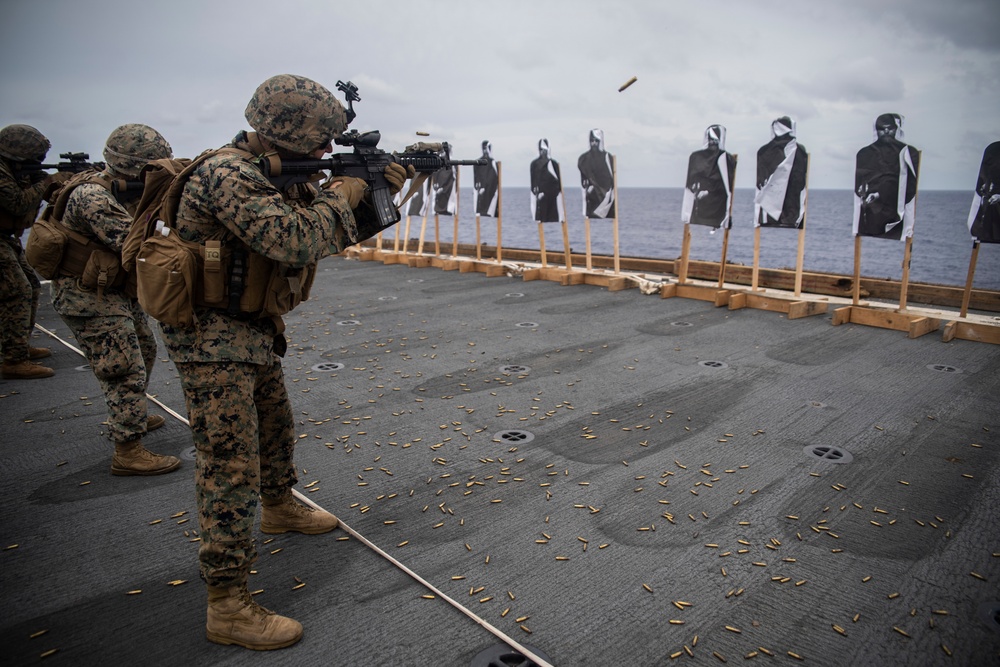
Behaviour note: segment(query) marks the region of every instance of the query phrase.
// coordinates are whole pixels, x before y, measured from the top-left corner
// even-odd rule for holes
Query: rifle
[[[429,174],[445,168],[462,165],[483,165],[487,162],[485,158],[474,160],[451,160],[449,144],[416,144],[408,147],[404,153],[388,153],[376,147],[381,137],[378,131],[359,133],[351,130],[335,140],[338,145],[353,146],[353,152],[337,154],[324,159],[298,159],[282,160],[276,155],[259,158],[258,164],[267,178],[279,189],[291,184],[307,182],[314,175],[323,170],[330,170],[331,178],[354,177],[366,180],[371,193],[371,198],[382,229],[390,226],[400,219],[399,213],[392,201],[388,183],[384,176],[385,168],[391,163],[397,163],[404,167],[413,166],[416,173]]]
[[[31,162],[22,162],[18,164],[18,170],[29,173],[52,169],[62,172],[79,173],[91,169],[103,170],[106,166],[104,162],[96,162],[92,163],[88,162],[90,156],[86,153],[80,152],[69,152],[65,153],[60,153],[59,157],[66,161],[61,162],[54,164],[46,164]]]
[[[452,160],[450,156],[451,146],[447,143],[420,143],[409,146],[403,153],[389,153],[377,147],[381,137],[378,129],[361,133],[352,129],[334,140],[336,144],[353,148],[352,153],[339,153],[323,159],[296,159],[282,160],[275,154],[258,159],[258,165],[270,182],[280,189],[292,184],[308,182],[317,172],[329,170],[332,178],[351,177],[364,179],[368,184],[373,205],[378,216],[380,228],[388,227],[400,220],[400,215],[392,200],[384,173],[386,167],[393,162],[405,167],[412,166],[417,173],[426,174],[454,166],[487,165],[486,158],[471,160]],[[346,112],[348,124],[356,117],[352,102],[360,101],[355,84],[338,81],[337,88],[344,92],[348,105]]]

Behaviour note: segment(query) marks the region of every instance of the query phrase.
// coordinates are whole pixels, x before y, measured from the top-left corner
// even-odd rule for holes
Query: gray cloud
[[[860,0],[792,5],[776,0],[705,0],[697,4],[634,0],[613,6],[597,0],[436,0],[430,3],[381,0],[362,6],[313,1],[154,0],[138,3],[115,0],[7,0],[0,30],[1,123],[26,122],[40,127],[58,150],[87,150],[95,155],[112,128],[124,122],[145,122],[161,129],[180,156],[223,144],[246,125],[242,112],[255,87],[270,75],[286,71],[308,76],[333,89],[337,79],[351,79],[362,89],[355,128],[381,130],[386,150],[402,149],[419,129],[453,142],[458,153],[478,156],[480,140],[491,139],[496,157],[505,160],[507,185],[524,185],[537,140],[545,135],[570,173],[592,127],[605,129],[609,150],[619,155],[621,185],[678,185],[707,124],[720,121],[729,128],[729,149],[741,153],[741,172],[767,138],[771,119],[788,113],[798,120],[800,138],[812,151],[811,187],[851,187],[851,174],[842,166],[870,137],[872,117],[888,109],[908,115],[908,137],[923,148],[930,164],[924,187],[968,188],[968,170],[977,169],[985,144],[1000,137],[1000,18],[996,0],[889,0],[874,4]],[[639,80],[622,94],[616,88],[634,74]],[[961,135],[955,126],[977,128]]]

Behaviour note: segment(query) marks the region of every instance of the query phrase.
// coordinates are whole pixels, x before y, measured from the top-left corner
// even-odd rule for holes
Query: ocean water
[[[918,193],[909,281],[965,287],[973,244],[966,225],[973,195],[970,191],[925,191]],[[619,188],[618,229],[619,255],[672,260],[680,256],[684,225],[680,222],[683,188]],[[849,190],[809,189],[803,270],[854,275],[853,193]],[[538,225],[531,217],[528,187],[503,187],[502,242],[504,248],[539,249]],[[727,254],[728,262],[752,266],[754,245],[753,210],[754,189],[736,189]],[[905,242],[862,237],[861,276],[901,280]],[[795,269],[798,243],[797,229],[761,229],[759,267]],[[1000,290],[1000,244],[980,244],[973,285],[980,289]],[[569,241],[572,252],[583,254],[586,248],[586,234],[579,187],[565,190]],[[720,261],[723,233],[691,224],[692,239],[690,259]],[[472,210],[472,190],[464,187],[459,190],[458,242],[475,243],[475,216]],[[613,255],[614,242],[612,220],[590,220],[592,255]],[[545,223],[545,243],[550,262],[559,264],[563,249],[562,226],[558,223]],[[454,215],[437,219],[442,253],[447,253],[454,238]],[[480,241],[491,246],[497,243],[496,219],[480,218]],[[418,238],[422,219],[410,216],[410,238]],[[433,216],[428,218],[424,246],[434,241]],[[399,233],[404,232],[405,217]]]

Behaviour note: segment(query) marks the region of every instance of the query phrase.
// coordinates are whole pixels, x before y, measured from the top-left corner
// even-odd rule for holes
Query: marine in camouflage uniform
[[[0,349],[3,355],[2,376],[7,379],[27,379],[51,377],[55,371],[31,361],[50,356],[48,348],[29,347],[29,336],[34,326],[41,286],[37,276],[26,260],[20,239],[23,233],[34,221],[42,201],[51,195],[58,183],[67,179],[69,174],[59,173],[51,175],[43,171],[22,172],[17,168],[23,164],[42,163],[51,145],[47,138],[31,126],[18,124],[5,127],[0,131]]]
[[[297,479],[293,464],[294,422],[280,359],[285,347],[279,318],[254,318],[198,306],[194,325],[187,329],[160,323],[163,339],[180,375],[196,449],[196,488],[201,543],[199,553],[201,575],[208,587],[207,638],[213,642],[270,650],[293,644],[302,636],[302,626],[296,621],[273,613],[255,603],[247,589],[248,574],[257,557],[253,529],[259,498],[262,506],[261,530],[266,533],[326,533],[339,525],[335,515],[296,503],[291,490]],[[321,190],[307,183],[279,192],[251,159],[229,151],[211,156],[193,171],[183,190],[177,213],[177,230],[183,239],[199,243],[218,238],[225,247],[239,244],[288,268],[305,267],[379,232],[377,215],[365,197],[365,181],[348,178],[325,183]],[[347,128],[345,109],[326,88],[306,78],[280,74],[262,83],[249,103],[245,115],[255,133],[240,132],[229,146],[257,155],[269,151],[288,157],[319,157],[332,151],[331,141]],[[408,173],[396,164],[385,171],[393,193],[400,191]]]
[[[165,420],[159,415],[147,416],[146,388],[156,359],[157,344],[147,318],[136,299],[126,295],[124,287],[105,287],[102,294],[83,286],[76,276],[54,278],[51,284],[52,305],[73,333],[102,388],[108,411],[108,429],[115,446],[111,469],[113,475],[156,475],[171,472],[180,466],[178,457],[154,454],[145,449],[141,441],[147,431],[162,426]],[[137,180],[141,169],[148,161],[173,156],[169,144],[155,129],[141,124],[126,124],[115,129],[108,138],[104,151],[107,168],[96,177],[107,184],[84,183],[75,187],[69,196],[61,222],[67,227],[102,244],[118,256],[130,228],[137,201],[118,201],[109,189],[114,179]]]

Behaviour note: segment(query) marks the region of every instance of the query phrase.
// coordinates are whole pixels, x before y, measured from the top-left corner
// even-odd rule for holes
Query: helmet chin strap
[[[256,132],[248,132],[246,136],[249,145],[251,149],[255,154],[262,155],[272,150],[273,146],[263,137]]]

